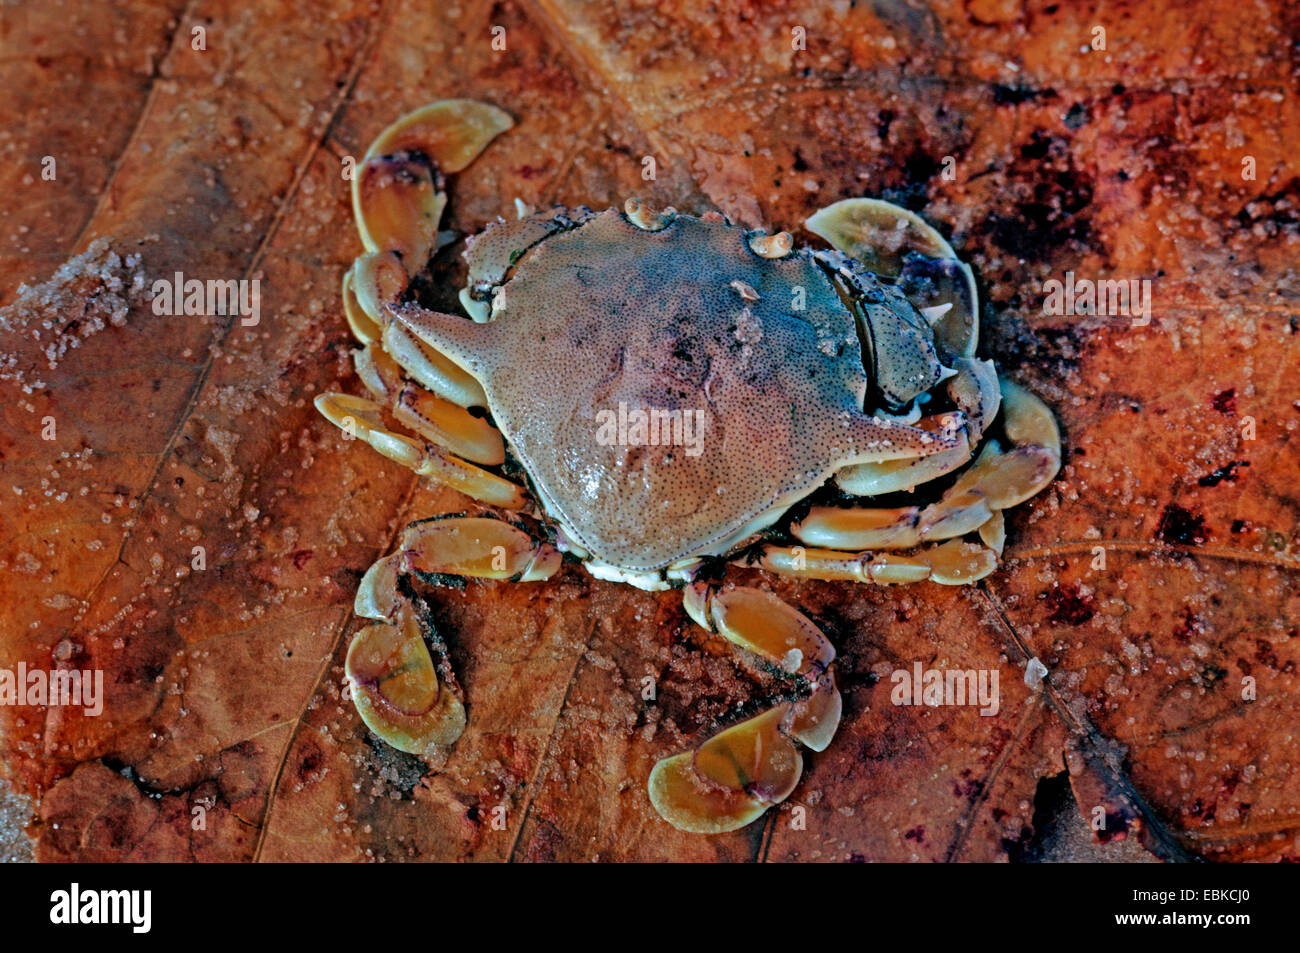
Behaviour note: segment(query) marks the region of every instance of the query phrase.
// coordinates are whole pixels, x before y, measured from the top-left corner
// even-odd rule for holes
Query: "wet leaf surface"
[[[1248,29],[1227,0],[1202,0],[1174,17],[1144,4],[942,3],[928,11],[890,0],[820,11],[726,3],[709,20],[691,4],[532,3],[201,3],[6,7],[0,221],[0,392],[0,665],[104,670],[107,700],[99,718],[68,708],[0,707],[5,773],[37,805],[31,832],[39,859],[449,859],[1000,860],[1034,856],[1044,826],[1043,795],[1068,776],[1081,826],[1103,816],[1104,856],[1138,840],[1162,858],[1294,859],[1300,852],[1296,725],[1300,652],[1300,405],[1297,16],[1281,1],[1252,9]],[[466,509],[464,497],[429,486],[328,426],[310,402],[325,389],[357,391],[338,286],[359,250],[341,167],[394,118],[432,99],[483,98],[510,110],[518,124],[451,184],[450,227],[467,234],[523,201],[609,206],[629,195],[696,213],[715,206],[743,223],[795,231],[815,209],[851,195],[877,195],[921,212],[976,269],[984,305],[981,353],[1056,409],[1065,439],[1062,476],[1008,519],[1004,565],[975,588],[871,588],[734,576],[772,589],[809,616],[836,643],[844,722],[825,753],[804,752],[805,776],[788,801],[751,827],[715,838],[681,834],[657,819],[644,792],[651,766],[752,710],[774,687],[686,618],[678,594],[649,594],[596,581],[572,566],[545,584],[478,583],[425,593],[466,695],[469,725],[444,764],[432,767],[377,742],[342,693],[355,585],[407,520]],[[156,314],[144,292],[178,270],[188,277],[260,280],[261,321]],[[998,712],[891,704],[892,672],[914,667],[997,671]],[[1151,279],[1151,320],[1044,313],[1044,281]],[[435,259],[439,279],[458,281],[456,245]],[[1022,681],[1030,656],[1049,671],[1041,691]],[[507,49],[493,50],[491,27],[504,26]]]

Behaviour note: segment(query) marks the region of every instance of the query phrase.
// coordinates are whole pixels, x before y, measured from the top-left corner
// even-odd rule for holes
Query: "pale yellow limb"
[[[365,724],[386,743],[402,751],[432,759],[439,751],[454,743],[464,730],[466,718],[463,702],[451,685],[440,683],[429,651],[412,612],[406,612],[393,624],[384,623],[367,626],[356,633],[349,647],[345,667],[353,701]]]
[[[342,296],[346,319],[354,335],[364,346],[378,339],[381,332],[379,327],[362,308],[357,298],[354,287],[354,265],[344,275],[342,283]]]
[[[840,469],[835,476],[837,485],[847,493],[860,496],[879,496],[895,492],[912,490],[919,485],[956,470],[969,461],[972,452],[997,414],[1001,398],[998,380],[992,362],[959,357],[952,362],[957,373],[947,382],[946,391],[961,413],[960,418],[965,435],[959,446],[928,456],[911,459],[858,464]],[[946,426],[949,415],[937,414],[917,422],[918,427],[936,430]]]
[[[434,347],[420,340],[402,324],[393,320],[382,331],[383,346],[388,353],[417,383],[440,398],[463,407],[487,407],[488,401],[482,387],[474,377]]]
[[[391,321],[387,307],[399,301],[408,283],[408,278],[400,258],[390,250],[361,256],[354,263],[352,270],[352,289],[358,306],[363,314],[380,330]]]
[[[462,407],[433,395],[412,384],[408,384],[402,391],[392,409],[396,419],[426,439],[462,458],[480,464],[496,466],[505,461],[504,441],[500,433],[485,420],[471,414]]]
[[[912,583],[927,580],[946,585],[970,584],[986,576],[996,568],[996,557],[993,552],[977,545],[954,539],[942,544],[907,554],[875,551],[851,552],[819,548],[764,546],[756,562],[734,561],[735,565],[755,565],[770,572],[803,578],[838,581],[851,581],[883,585]]]
[[[789,796],[799,781],[803,764],[796,740],[817,751],[824,750],[833,736],[843,708],[830,670],[835,654],[830,642],[811,621],[771,593],[743,586],[720,590],[706,583],[693,583],[685,589],[684,608],[696,622],[806,683],[810,694],[798,702],[784,703],[713,735],[693,751],[663,758],[652,771],[647,789],[652,803],[663,819],[687,832],[719,833],[743,827]]]
[[[369,252],[396,252],[412,276],[426,265],[447,197],[441,190],[440,173],[454,173],[469,165],[496,136],[513,125],[509,115],[495,106],[471,100],[462,99],[437,101],[398,119],[374,140],[352,180],[353,213],[363,242]]]
[[[998,383],[1006,435],[1017,445],[1005,453],[998,441],[988,440],[975,462],[962,473],[938,501],[926,507],[870,508],[811,507],[806,517],[791,527],[792,534],[803,543],[835,551],[910,549],[928,541],[951,539],[977,531],[996,557],[1005,543],[1005,523],[999,513],[1036,495],[1050,483],[1060,467],[1060,435],[1052,414],[1038,398],[1008,380]],[[968,412],[985,427],[999,403],[990,404],[986,385],[978,384],[973,373],[967,385],[972,386]],[[913,556],[924,562],[930,560],[923,552]],[[974,570],[960,574],[968,579],[975,575]]]
[[[526,532],[499,519],[464,517],[414,523],[403,530],[396,551],[372,564],[359,586],[354,605],[357,615],[378,621],[358,631],[349,648],[345,668],[357,709],[363,720],[380,738],[397,749],[429,758],[458,739],[466,723],[463,700],[448,667],[440,681],[413,604],[402,592],[398,581],[405,575],[433,574],[530,581],[548,578],[561,566],[561,555],[551,545],[533,540]]]
[[[435,446],[389,430],[383,422],[380,405],[369,399],[352,395],[330,393],[316,396],[315,405],[326,418],[354,437],[366,440],[378,452],[420,474],[487,504],[513,510],[523,510],[528,504],[528,497],[522,487],[465,461]]]
[[[407,154],[374,156],[365,160],[356,172],[353,192],[357,226],[367,251],[376,253],[391,252],[399,256],[407,275],[413,277],[426,267],[447,197],[437,186],[434,171],[422,157]]]

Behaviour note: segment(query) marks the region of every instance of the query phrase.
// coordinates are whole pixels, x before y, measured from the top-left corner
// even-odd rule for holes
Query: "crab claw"
[[[785,800],[796,785],[802,769],[802,759],[795,744],[780,731],[781,724],[790,713],[790,705],[782,705],[723,731],[703,743],[693,754],[693,767],[702,777],[724,787],[744,791],[759,800],[771,804]]]

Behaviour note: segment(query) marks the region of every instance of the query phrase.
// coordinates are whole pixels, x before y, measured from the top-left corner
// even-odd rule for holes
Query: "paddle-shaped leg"
[[[797,784],[803,768],[797,742],[819,752],[829,744],[840,719],[841,703],[831,669],[836,654],[832,645],[811,621],[774,595],[758,589],[737,587],[719,590],[706,583],[693,583],[685,589],[684,604],[688,614],[699,624],[799,682],[800,700],[781,704],[717,733],[694,750],[660,760],[649,778],[649,797],[662,817],[683,831],[715,834],[743,827],[788,796]]]
[[[501,520],[475,517],[456,517],[411,523],[402,533],[397,550],[373,564],[363,579],[355,600],[355,611],[359,616],[380,621],[357,632],[347,654],[346,671],[356,706],[367,726],[386,742],[399,750],[429,757],[454,742],[466,726],[462,694],[442,652],[436,665],[425,640],[434,636],[407,595],[403,577],[413,576],[445,584],[448,577],[469,577],[519,581],[545,580],[558,569],[562,557],[553,547],[533,540],[525,531]]]

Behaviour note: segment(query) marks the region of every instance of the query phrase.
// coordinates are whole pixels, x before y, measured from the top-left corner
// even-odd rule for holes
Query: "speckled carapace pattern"
[[[918,456],[947,446],[932,434],[862,413],[867,381],[854,319],[820,265],[807,252],[772,261],[751,251],[743,228],[681,215],[659,231],[644,231],[610,208],[574,230],[544,240],[530,251],[497,294],[494,322],[411,317],[412,326],[466,364],[484,386],[495,419],[532,478],[547,507],[595,557],[625,570],[654,570],[683,557],[705,553],[762,513],[804,497],[844,463]],[[620,415],[668,412],[705,429],[692,441],[685,425],[672,432],[601,440],[602,414]]]

